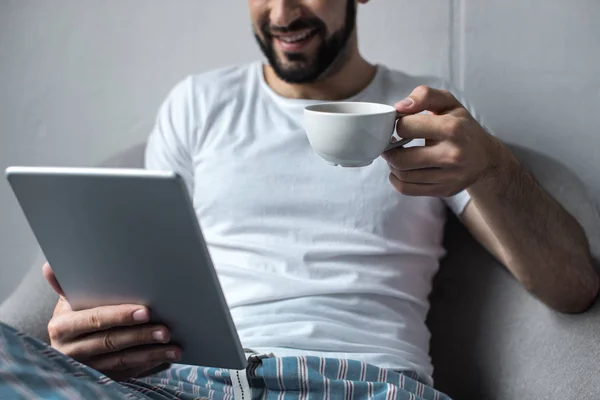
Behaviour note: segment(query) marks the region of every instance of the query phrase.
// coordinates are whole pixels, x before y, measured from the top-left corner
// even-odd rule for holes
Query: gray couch
[[[436,386],[458,400],[517,399],[600,399],[600,307],[598,303],[584,315],[564,315],[551,311],[524,291],[502,266],[480,247],[454,217],[449,217],[445,240],[448,253],[435,280],[431,298],[432,308],[427,322],[432,332],[431,351],[434,365]],[[535,152],[512,146],[514,152],[534,174],[540,183],[568,209],[585,227],[596,259],[600,254],[600,219],[593,202],[589,199],[583,184],[565,167]],[[12,295],[0,307],[0,320],[47,341],[46,325],[50,317],[56,298],[44,281],[40,271],[43,255]],[[107,161],[103,166],[122,167],[140,167],[143,160],[143,145],[128,150]]]

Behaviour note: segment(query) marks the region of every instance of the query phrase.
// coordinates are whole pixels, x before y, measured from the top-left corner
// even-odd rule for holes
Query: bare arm
[[[579,223],[542,189],[505,146],[496,140],[496,166],[467,190],[472,198],[463,215],[463,222],[471,232],[492,254],[496,256],[529,291],[551,307],[563,312],[580,312],[586,310],[596,298],[600,285],[598,276],[594,269],[586,237]]]
[[[425,138],[425,146],[393,149],[383,154],[390,167],[390,182],[401,193],[412,196],[449,197],[465,189],[471,194],[472,201],[463,214],[463,220],[472,233],[496,256],[529,291],[553,308],[565,312],[582,312],[591,305],[598,293],[599,279],[593,267],[586,236],[577,221],[541,188],[513,155],[499,140],[488,134],[469,112],[451,93],[422,86],[415,89],[408,98],[396,104],[396,109],[405,116],[396,124],[399,135],[404,138]]]

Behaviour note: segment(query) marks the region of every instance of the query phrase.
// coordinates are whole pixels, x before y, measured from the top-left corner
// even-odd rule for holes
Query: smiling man
[[[149,310],[133,304],[73,312],[62,296],[48,329],[54,351],[4,326],[0,340],[0,398],[12,398],[19,393],[84,393],[97,398],[230,398],[330,398],[443,399],[448,397],[433,388],[426,322],[432,281],[444,252],[442,238],[446,207],[459,215],[467,228],[489,249],[526,288],[548,306],[564,312],[582,312],[592,303],[598,291],[598,278],[592,267],[586,238],[579,224],[537,185],[504,145],[486,131],[462,96],[441,79],[411,76],[367,61],[359,54],[356,27],[357,5],[367,0],[249,0],[249,6],[257,42],[268,60],[190,76],[173,89],[161,108],[146,151],[147,168],[177,171],[187,183],[238,331],[253,365],[244,374],[180,364],[141,379],[154,367],[178,360],[182,351],[169,343],[169,327],[149,325]],[[303,108],[311,104],[338,99],[394,104],[403,117],[397,125],[400,137],[415,139],[412,146],[389,151],[367,168],[344,169],[329,166],[312,151],[303,128]],[[48,264],[43,271],[57,292],[62,293]],[[40,379],[27,380],[34,372]]]

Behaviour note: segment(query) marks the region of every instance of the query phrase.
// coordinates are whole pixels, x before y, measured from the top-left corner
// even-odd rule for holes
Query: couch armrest
[[[40,255],[37,262],[33,265],[20,283],[10,296],[0,305],[0,320],[18,330],[47,342],[49,341],[47,329],[47,325],[52,315],[55,305],[58,300],[58,296],[47,283],[42,274],[42,266],[44,262],[44,258]]]

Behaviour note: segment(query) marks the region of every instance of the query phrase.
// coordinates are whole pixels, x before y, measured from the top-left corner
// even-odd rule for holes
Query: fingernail
[[[399,102],[398,102],[397,106],[404,108],[408,108],[412,106],[414,103],[414,101],[410,98],[405,98],[405,99]]]
[[[164,342],[166,337],[163,331],[159,330],[157,330],[152,333],[152,335],[153,339],[160,342]]]
[[[165,355],[168,360],[177,360],[177,353],[173,350],[169,350],[165,352]]]
[[[144,322],[148,320],[149,319],[149,315],[147,310],[145,309],[139,309],[133,313],[133,317],[135,321],[142,322]]]

